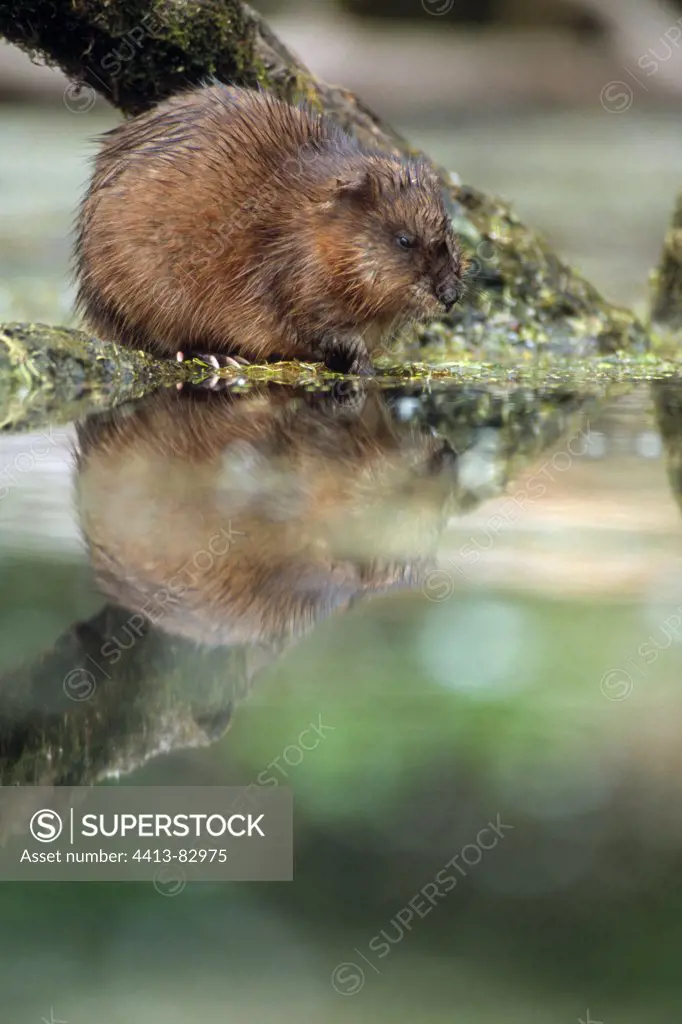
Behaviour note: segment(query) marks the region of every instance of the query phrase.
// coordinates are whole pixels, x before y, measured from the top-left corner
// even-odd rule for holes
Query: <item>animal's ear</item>
[[[336,179],[336,195],[339,200],[360,204],[371,204],[376,201],[380,190],[379,182],[369,169],[363,169],[356,173]]]

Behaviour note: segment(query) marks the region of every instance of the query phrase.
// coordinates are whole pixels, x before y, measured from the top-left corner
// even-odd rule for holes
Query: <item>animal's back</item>
[[[350,141],[326,119],[289,105],[266,93],[217,85],[175,96],[151,112],[109,131],[95,162],[95,173],[80,212],[76,250],[79,281],[78,303],[93,327],[111,336],[171,354],[179,347],[210,340],[211,275],[205,272],[208,266],[220,267],[225,279],[249,265],[249,254],[259,246],[259,229],[272,218],[272,210],[293,187],[305,191],[312,164],[330,144],[342,150]]]
[[[95,159],[95,174],[88,193],[88,199],[101,187],[123,186],[127,173],[154,176],[174,170],[204,175],[213,172],[220,181],[231,181],[237,191],[279,175],[291,156],[298,157],[305,163],[308,149],[312,157],[326,143],[334,141],[338,146],[347,137],[328,120],[301,108],[288,105],[269,93],[218,85],[175,95],[150,112],[123,124],[104,134],[102,148]],[[248,161],[251,178],[246,182],[244,161]]]

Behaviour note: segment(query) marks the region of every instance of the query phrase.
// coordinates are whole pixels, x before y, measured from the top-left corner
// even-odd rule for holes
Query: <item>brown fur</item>
[[[357,411],[336,408],[331,396],[295,395],[284,387],[232,398],[224,394],[192,395],[174,391],[159,392],[139,405],[92,417],[79,429],[80,446],[78,488],[81,522],[101,589],[110,599],[150,618],[161,630],[213,644],[286,642],[305,633],[316,621],[366,595],[420,583],[448,513],[455,480],[452,451],[444,441],[423,430],[393,420],[379,391],[366,395]]]
[[[276,357],[321,360],[336,369],[368,372],[371,354],[385,335],[404,321],[441,315],[460,296],[461,255],[443,204],[439,181],[427,164],[364,151],[328,119],[290,106],[265,93],[214,85],[184,93],[106,134],[79,217],[77,247],[78,303],[93,331],[169,357],[181,349],[243,356],[252,361]],[[409,249],[400,248],[400,236],[412,243]]]

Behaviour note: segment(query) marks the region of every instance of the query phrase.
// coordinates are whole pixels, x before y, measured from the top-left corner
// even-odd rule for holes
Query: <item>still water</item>
[[[320,393],[277,387],[228,392],[170,391],[33,434],[0,434],[0,782],[291,786],[295,797],[295,881],[275,884],[190,884],[170,899],[151,885],[7,884],[2,886],[0,1022],[187,1024],[198,1022],[393,1022],[670,1024],[680,1019],[682,817],[680,807],[682,588],[682,381],[631,387],[376,386]],[[69,294],[49,291],[54,255],[37,244],[18,231],[7,305],[56,320]],[[43,237],[51,236],[47,198]]]
[[[338,396],[272,388],[234,394],[167,391],[77,424],[2,439],[0,678],[2,782],[292,786],[295,797],[295,882],[286,884],[189,885],[171,900],[151,885],[6,884],[3,888],[2,1020],[86,1022],[233,1020],[575,1021],[589,1009],[595,1021],[668,1021],[679,1019],[679,907],[682,590],[681,520],[682,382],[597,393],[468,387],[397,390],[372,386]]]

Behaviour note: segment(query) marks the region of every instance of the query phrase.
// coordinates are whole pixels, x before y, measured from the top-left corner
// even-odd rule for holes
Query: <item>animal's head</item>
[[[462,294],[463,257],[444,205],[440,183],[434,172],[423,162],[404,162],[381,156],[366,158],[346,176],[338,177],[334,185],[334,198],[328,206],[328,240],[333,239],[333,249],[325,254],[335,268],[338,282],[360,314],[370,319],[401,321],[441,316],[452,308]]]

